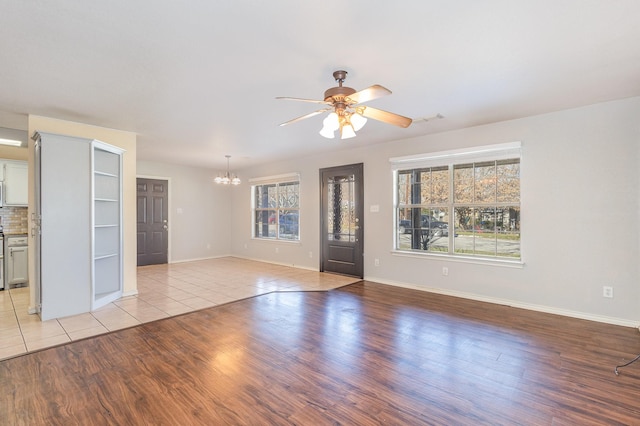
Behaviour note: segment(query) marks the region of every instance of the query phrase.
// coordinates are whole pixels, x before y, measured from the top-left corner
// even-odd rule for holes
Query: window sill
[[[278,239],[274,238],[260,238],[252,237],[251,240],[255,242],[275,243],[296,244],[301,244],[301,241],[299,240]]]
[[[524,268],[525,263],[521,260],[494,259],[477,257],[434,253],[412,252],[397,250],[392,250],[391,254],[395,256],[404,257],[444,261],[493,266],[520,269]]]

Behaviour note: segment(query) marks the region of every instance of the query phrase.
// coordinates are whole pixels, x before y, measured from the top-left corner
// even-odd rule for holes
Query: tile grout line
[[[19,328],[21,338],[22,338],[24,348],[28,353],[28,349],[21,323],[19,318],[17,312],[18,311],[15,305],[14,298],[10,288],[9,287],[5,290],[9,292],[9,297],[11,301],[15,318],[18,325],[18,330]]]

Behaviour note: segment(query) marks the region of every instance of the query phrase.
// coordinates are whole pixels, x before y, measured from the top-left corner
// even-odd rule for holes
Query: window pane
[[[398,225],[396,229],[397,232],[396,237],[397,238],[396,243],[397,248],[403,250],[410,250],[412,246],[411,243],[412,226],[411,221],[411,208],[398,208],[397,213]]]
[[[432,168],[431,180],[432,184],[431,195],[432,199],[432,203],[436,204],[445,203],[449,202],[449,172],[448,167],[442,167],[438,168]]]
[[[279,218],[279,232],[278,236],[280,239],[297,240],[299,237],[299,215],[298,211],[286,211],[281,211]]]
[[[403,205],[410,204],[411,196],[411,173],[405,172],[398,172],[398,200],[399,204]]]
[[[398,228],[402,234],[406,230],[408,234],[412,228],[411,223],[411,210],[413,209],[407,208],[398,208],[397,211],[398,224]]]
[[[443,167],[411,170],[413,171],[398,172],[398,201],[400,205],[415,204],[447,203],[448,199],[449,184],[448,183],[448,167]]]
[[[422,170],[416,173],[415,180],[416,199],[412,201],[415,204],[429,204],[432,202],[431,191],[432,184],[431,179],[431,172],[430,168],[425,170]],[[419,194],[419,197],[416,195]]]
[[[473,164],[467,164],[463,165],[458,165],[454,166],[454,199],[455,203],[469,203],[473,202]]]
[[[520,162],[518,158],[514,160],[505,160],[497,162],[497,167],[496,171],[497,175],[497,202],[509,202],[520,203]]]
[[[518,205],[512,207],[490,208],[479,208],[459,207],[455,208],[455,231],[457,236],[454,243],[454,252],[458,254],[498,257],[520,258],[520,209]]]
[[[276,218],[276,210],[255,210],[254,231],[254,237],[271,238],[275,238],[276,236],[277,223]]]
[[[278,190],[279,194],[279,208],[297,208],[299,200],[299,185],[296,181],[292,183],[283,183],[279,184]]]
[[[496,169],[495,162],[486,162],[482,163],[476,163],[474,168],[475,192],[474,202],[481,203],[494,202],[496,198]]]
[[[422,183],[424,170],[417,169],[412,171],[410,175],[410,183],[411,181],[410,189],[407,195],[407,204],[420,204],[422,199],[422,191],[423,185]]]
[[[513,206],[511,207],[507,207],[497,210],[498,218],[496,225],[497,237],[497,248],[496,255],[501,257],[520,258],[520,206]]]
[[[256,208],[277,208],[277,188],[275,184],[271,184],[269,185],[261,185],[255,187],[255,193],[256,197],[255,204]]]
[[[443,252],[448,252],[448,237],[449,233],[448,222],[448,209],[444,208],[435,209],[421,208],[399,208],[397,211],[398,220],[397,235],[397,247],[401,249]]]
[[[449,231],[448,220],[448,209],[444,208],[433,209],[423,208],[421,216],[421,233],[420,233],[422,249],[433,252],[448,252]]]
[[[468,207],[456,207],[454,210],[454,231],[457,236],[454,240],[454,253],[461,254],[473,254],[473,216],[473,209]]]
[[[484,256],[495,256],[496,250],[496,244],[495,221],[496,212],[495,208],[479,208],[474,210],[475,214],[474,239],[474,254]]]

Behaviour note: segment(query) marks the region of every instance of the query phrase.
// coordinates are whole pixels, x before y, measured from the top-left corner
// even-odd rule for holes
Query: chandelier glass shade
[[[229,163],[230,155],[226,155],[227,161],[227,170],[222,176],[218,175],[214,180],[215,184],[232,185],[239,185],[242,181],[235,175],[232,176],[229,170]]]
[[[345,109],[337,109],[336,112],[331,112],[323,121],[323,126],[319,133],[323,137],[331,139],[335,138],[335,131],[340,130],[340,139],[348,139],[356,136],[355,132],[361,130],[368,120],[357,110],[353,111],[349,111]]]

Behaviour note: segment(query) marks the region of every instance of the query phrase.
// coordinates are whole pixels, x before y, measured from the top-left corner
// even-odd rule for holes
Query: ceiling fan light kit
[[[335,131],[339,130],[341,139],[348,139],[356,136],[356,132],[362,129],[369,118],[405,128],[411,124],[411,119],[400,115],[359,104],[390,94],[391,91],[379,85],[374,85],[357,93],[354,88],[342,86],[348,72],[339,69],[333,73],[334,79],[338,82],[338,86],[325,90],[324,101],[298,98],[280,97],[276,99],[292,100],[330,105],[329,107],[321,109],[281,124],[283,126],[329,111],[333,110],[323,121],[323,126],[319,133],[326,138],[335,139]]]
[[[225,155],[225,156],[227,160],[227,170],[224,175],[220,176],[219,174],[213,181],[217,184],[230,185],[228,184],[234,185],[238,185],[242,182],[241,181],[235,174],[232,178],[230,171],[229,170],[229,160],[231,156],[229,155]]]
[[[330,113],[323,121],[323,126],[319,133],[324,137],[331,139],[335,138],[335,131],[340,130],[341,139],[351,138],[356,136],[356,132],[360,130],[368,120],[354,110],[354,112],[344,111],[341,116],[334,112]]]
[[[350,125],[343,125],[340,129],[341,139],[348,139],[356,136],[356,134],[354,130],[352,125],[348,124]]]
[[[361,130],[364,126],[366,124],[367,120],[366,118],[356,111],[356,113],[353,113],[350,117],[350,121],[355,131],[357,131]]]

